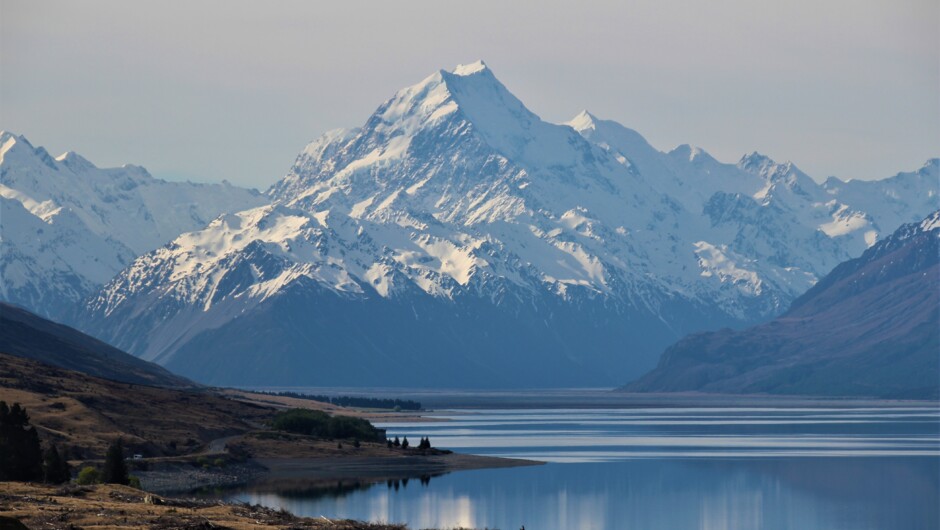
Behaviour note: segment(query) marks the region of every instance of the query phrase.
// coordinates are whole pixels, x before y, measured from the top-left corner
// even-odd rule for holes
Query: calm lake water
[[[426,434],[435,446],[469,453],[534,459],[549,462],[543,466],[458,472],[435,477],[324,492],[276,493],[248,489],[227,493],[227,498],[285,508],[295,514],[406,523],[413,529],[462,527],[540,530],[615,529],[673,530],[692,529],[904,530],[940,528],[940,413],[937,408],[653,408],[621,410],[464,410],[434,415],[449,420],[441,423],[385,424],[390,436],[407,436],[415,445]]]

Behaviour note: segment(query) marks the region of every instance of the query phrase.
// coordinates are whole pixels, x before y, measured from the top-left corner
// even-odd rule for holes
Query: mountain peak
[[[492,147],[505,156],[523,163],[537,160],[547,166],[561,164],[580,158],[580,152],[574,154],[570,136],[573,132],[564,127],[544,122],[503,85],[482,61],[465,65],[458,65],[452,73],[442,70],[419,83],[400,91],[380,108],[376,115],[382,120],[365,125],[364,130],[372,127],[385,133],[397,128],[403,133],[395,145],[400,149],[386,149],[386,153],[403,152],[407,139],[413,137],[417,130],[430,124],[436,124],[451,116],[456,116],[469,122],[475,131]]]
[[[599,120],[587,110],[583,110],[569,121],[564,123],[579,132],[596,129],[596,125]]]
[[[811,181],[812,179],[806,175],[794,164],[789,161],[779,163],[767,156],[755,151],[742,157],[736,166],[742,170],[752,174],[758,175],[771,181],[779,181],[784,180],[789,182],[794,185],[797,180]]]
[[[95,165],[80,155],[73,151],[67,151],[55,159],[60,163],[66,166],[73,171],[78,172],[86,171],[92,169],[96,169]]]
[[[776,162],[771,158],[756,151],[751,152],[753,153],[743,155],[737,164],[739,168],[746,170],[750,168],[756,168],[765,167],[769,165],[776,165]]]
[[[23,139],[22,137],[11,132],[6,130],[0,130],[0,144],[3,144],[10,140],[16,140]]]
[[[30,164],[37,160],[54,170],[58,171],[54,160],[43,147],[34,147],[24,136],[15,134],[8,131],[0,131],[0,163]]]
[[[468,76],[480,73],[485,71],[489,71],[489,69],[483,60],[479,60],[475,62],[467,64],[458,64],[452,73],[458,76]]]
[[[26,138],[20,135],[4,130],[0,130],[0,157],[8,151],[18,144],[22,144],[27,145],[31,152],[34,148]]]
[[[718,162],[706,151],[699,147],[688,144],[683,144],[678,146],[668,153],[671,156],[687,160],[690,162],[700,161],[704,160]]]

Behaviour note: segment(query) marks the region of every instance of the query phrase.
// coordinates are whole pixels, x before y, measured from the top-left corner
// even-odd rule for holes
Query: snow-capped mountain
[[[260,205],[268,200],[260,193],[225,184],[215,185],[168,182],[153,178],[142,168],[134,166],[100,169],[72,151],[53,159],[43,147],[34,147],[24,137],[0,131],[0,279],[0,299],[17,304],[43,315],[62,316],[71,306],[99,288],[138,256],[168,242],[182,233],[204,226],[220,213]]]
[[[861,256],[841,264],[793,303],[785,314],[767,323],[736,332],[730,329],[690,335],[665,350],[657,368],[624,388],[629,391],[696,391],[730,393],[766,393],[935,399],[940,396],[940,210],[918,223],[906,224],[865,251]]]
[[[438,72],[392,96],[359,129],[330,131],[306,147],[286,176],[269,190],[272,204],[223,216],[134,261],[90,301],[84,327],[115,345],[205,382],[234,384],[357,384],[447,386],[575,385],[611,383],[652,366],[660,349],[687,332],[725,325],[741,326],[773,317],[838,263],[860,252],[899,219],[841,200],[841,187],[822,187],[790,164],[779,164],[754,153],[736,165],[720,163],[700,149],[684,145],[666,154],[653,149],[638,133],[583,112],[566,125],[543,122],[508,91],[482,62]],[[908,205],[908,219],[926,214],[916,210],[936,200],[938,162],[932,160],[909,187],[884,185]]]

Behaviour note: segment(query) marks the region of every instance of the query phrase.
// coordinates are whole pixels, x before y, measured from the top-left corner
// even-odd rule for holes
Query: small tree
[[[392,448],[393,447],[393,443],[391,439],[387,439],[386,442],[387,442],[387,446],[388,448]]]
[[[58,451],[56,445],[51,445],[45,453],[43,465],[44,481],[50,484],[61,484],[67,482],[71,479],[71,473],[67,461]]]
[[[122,439],[119,439],[112,443],[107,452],[106,459],[101,478],[102,482],[108,484],[114,484],[129,485],[129,479],[128,470],[124,459]]]
[[[401,443],[398,436],[396,436],[394,440],[393,445],[396,447],[400,447],[401,445]]]
[[[404,449],[406,449],[409,447],[409,443],[407,437],[404,437],[401,443],[401,447]]]

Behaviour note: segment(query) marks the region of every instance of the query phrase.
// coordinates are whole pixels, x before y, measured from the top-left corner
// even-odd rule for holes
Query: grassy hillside
[[[121,437],[131,451],[149,456],[171,456],[196,452],[212,440],[257,429],[272,418],[277,409],[225,398],[212,391],[197,389],[172,389],[113,381],[11,355],[0,353],[0,400],[20,403],[26,407],[32,423],[38,427],[42,437],[59,445],[70,448],[73,457],[87,458],[100,457],[112,440]]]

